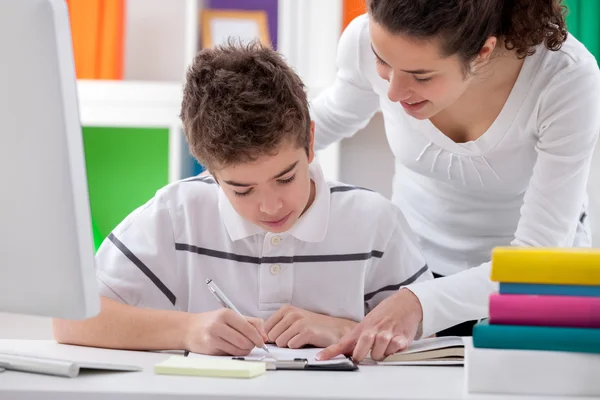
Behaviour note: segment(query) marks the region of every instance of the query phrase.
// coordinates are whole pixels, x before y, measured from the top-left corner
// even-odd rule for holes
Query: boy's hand
[[[191,315],[191,320],[185,341],[187,350],[200,354],[244,356],[250,353],[254,347],[262,348],[267,339],[261,319],[248,317],[243,318],[231,310],[224,308],[219,310]]]
[[[270,342],[274,342],[279,347],[300,348],[306,345],[311,345],[317,347],[326,347],[338,342],[345,334],[350,332],[357,323],[346,319],[332,317],[315,313],[289,305],[285,305],[272,315],[264,324],[264,329]]]

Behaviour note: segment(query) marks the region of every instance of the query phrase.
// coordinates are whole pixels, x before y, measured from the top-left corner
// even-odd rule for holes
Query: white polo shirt
[[[358,187],[325,182],[320,166],[313,162],[309,171],[316,187],[315,201],[287,233],[273,234],[245,220],[237,214],[220,188],[211,177],[197,177],[173,183],[158,191],[155,197],[129,215],[104,241],[96,256],[97,274],[101,295],[123,303],[140,307],[198,312],[212,311],[221,307],[206,286],[205,279],[212,278],[243,315],[266,318],[286,303],[318,313],[359,321],[370,309],[403,286],[432,277],[418,246],[415,236],[398,208],[379,194]]]

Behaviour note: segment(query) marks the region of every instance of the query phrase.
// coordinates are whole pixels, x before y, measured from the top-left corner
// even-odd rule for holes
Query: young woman
[[[487,316],[488,296],[496,288],[489,278],[491,248],[502,245],[559,247],[590,246],[586,187],[592,154],[600,129],[600,73],[595,59],[577,39],[566,33],[565,9],[560,0],[367,0],[368,12],[351,23],[341,37],[338,52],[338,72],[336,82],[312,103],[312,116],[316,123],[316,147],[322,148],[363,128],[375,112],[382,111],[387,137],[396,158],[392,200],[399,205],[418,236],[430,268],[442,279],[410,285],[380,304],[353,332],[322,354],[323,358],[352,351],[358,361],[369,352],[377,359],[406,347],[414,337],[430,335],[463,322]]]

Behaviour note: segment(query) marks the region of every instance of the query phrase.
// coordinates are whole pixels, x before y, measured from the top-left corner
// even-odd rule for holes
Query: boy
[[[407,283],[432,278],[412,233],[399,210],[380,195],[356,187],[325,182],[319,166],[314,162],[313,131],[306,95],[301,80],[276,52],[255,43],[245,46],[231,44],[199,52],[188,72],[181,114],[191,152],[210,172],[212,177],[196,177],[173,183],[158,191],[155,197],[127,217],[109,236],[97,253],[97,275],[102,297],[102,312],[88,321],[54,321],[54,336],[59,342],[102,347],[151,350],[160,349],[186,349],[196,353],[244,355],[270,341],[281,347],[297,348],[307,345],[322,347],[335,343],[377,304]],[[212,278],[247,319],[221,307],[205,285]]]

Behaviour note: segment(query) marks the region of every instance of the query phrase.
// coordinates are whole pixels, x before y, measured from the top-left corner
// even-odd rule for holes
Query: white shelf
[[[80,80],[77,82],[78,90],[80,118],[83,126],[122,127],[171,127],[178,124],[182,97],[182,83],[131,81]]]
[[[169,182],[181,179],[185,161],[184,155],[185,143],[179,117],[182,98],[182,83],[176,83],[133,81],[79,80],[77,84],[81,125],[87,127],[129,127],[166,128],[169,132]]]

